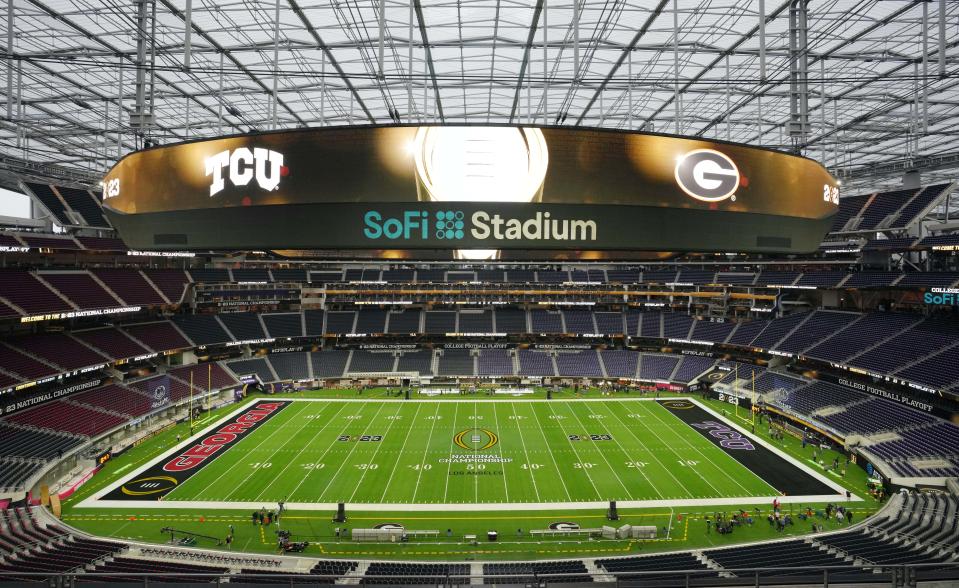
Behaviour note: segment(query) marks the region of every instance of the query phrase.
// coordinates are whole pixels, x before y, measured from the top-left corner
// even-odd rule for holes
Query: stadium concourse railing
[[[885,565],[817,566],[813,569],[807,566],[704,569],[694,570],[689,569],[599,573],[605,586],[709,587],[801,585],[805,586],[856,585],[881,585],[895,587],[916,586],[917,582],[952,582],[959,578],[959,562],[947,563]],[[84,571],[73,573],[46,573],[0,572],[0,585],[22,585],[24,581],[43,582],[49,586],[96,585],[100,583],[111,586],[119,582],[148,586],[155,586],[210,583],[235,585],[264,583],[274,585],[331,584],[348,577],[365,585],[411,585],[458,586],[474,584],[500,584],[538,586],[587,586],[595,584],[595,579],[589,582],[582,581],[583,573],[542,574],[420,575],[370,575],[356,576],[283,573],[157,573],[106,573]]]

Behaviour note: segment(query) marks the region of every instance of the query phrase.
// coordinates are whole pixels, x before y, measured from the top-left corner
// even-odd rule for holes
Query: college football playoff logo
[[[153,390],[153,397],[151,407],[153,409],[159,408],[169,403],[169,395],[167,387],[163,384],[156,386]]]
[[[717,202],[731,198],[735,199],[734,194],[740,183],[740,173],[735,163],[727,155],[711,149],[698,149],[689,152],[680,157],[677,161],[674,173],[677,184],[688,195],[698,200],[706,202]]]
[[[474,428],[461,431],[454,436],[454,444],[462,449],[472,451],[482,451],[490,448],[494,446],[498,443],[498,436],[492,431],[485,429]]]

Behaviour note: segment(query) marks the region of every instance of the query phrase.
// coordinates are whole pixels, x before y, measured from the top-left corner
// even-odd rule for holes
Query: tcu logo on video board
[[[280,181],[284,158],[282,153],[261,148],[254,148],[251,153],[250,148],[242,147],[231,151],[222,151],[205,159],[205,175],[213,177],[210,189],[210,197],[214,196],[225,188],[223,169],[228,167],[228,176],[231,183],[236,186],[247,186],[254,178],[261,189],[270,191],[278,188]]]
[[[726,155],[717,151],[709,149],[698,149],[689,152],[679,158],[676,165],[674,175],[679,187],[690,196],[698,200],[708,202],[716,202],[731,198],[735,200],[734,194],[740,183],[740,173],[735,163]]]

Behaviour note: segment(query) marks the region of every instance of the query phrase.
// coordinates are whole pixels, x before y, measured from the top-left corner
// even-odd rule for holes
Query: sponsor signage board
[[[933,288],[923,293],[923,303],[929,306],[959,306],[959,289],[953,288]]]
[[[49,390],[23,398],[19,398],[8,400],[3,406],[3,414],[8,415],[33,406],[78,392],[91,389],[100,385],[104,381],[98,377],[97,379],[76,383],[71,385]]]

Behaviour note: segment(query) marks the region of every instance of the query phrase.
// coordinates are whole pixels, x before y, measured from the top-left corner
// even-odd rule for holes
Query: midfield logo
[[[475,428],[464,430],[456,434],[453,439],[455,445],[465,450],[480,451],[490,449],[498,443],[498,436],[493,432],[486,429],[480,429]]]

